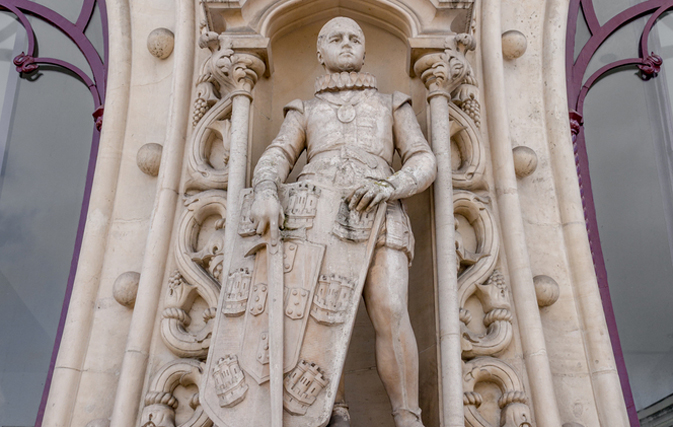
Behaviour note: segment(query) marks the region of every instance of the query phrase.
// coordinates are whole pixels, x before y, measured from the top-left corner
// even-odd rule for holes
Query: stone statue
[[[327,73],[316,80],[314,98],[308,101],[294,100],[285,107],[285,119],[278,135],[262,155],[255,169],[253,178],[254,196],[250,210],[250,219],[258,234],[269,233],[271,240],[278,240],[286,220],[279,192],[300,154],[306,149],[308,162],[297,179],[302,183],[346,189],[345,205],[352,212],[365,216],[381,205],[385,206],[385,215],[377,237],[362,294],[376,333],[376,354],[377,368],[390,400],[396,427],[422,427],[418,397],[418,351],[407,308],[408,266],[413,257],[414,238],[402,199],[423,191],[433,182],[436,174],[436,161],[416,119],[408,96],[401,93],[382,94],[377,91],[375,76],[360,72],[365,59],[365,37],[359,25],[350,18],[338,17],[327,22],[318,34],[317,56]],[[350,425],[342,378],[337,393],[330,425],[342,427]],[[403,164],[397,173],[392,170],[393,156],[396,150]]]

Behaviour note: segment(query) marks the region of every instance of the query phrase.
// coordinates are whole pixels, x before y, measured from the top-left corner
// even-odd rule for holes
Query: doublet
[[[401,199],[422,191],[432,183],[436,174],[436,160],[419,126],[407,95],[397,92],[390,94],[380,94],[375,88],[364,85],[343,90],[339,87],[322,90],[319,86],[315,97],[309,101],[294,100],[284,108],[285,118],[278,135],[264,152],[255,169],[253,180],[254,186],[264,181],[272,181],[278,186],[285,181],[295,163],[303,151],[307,151],[307,163],[299,175],[298,180],[340,189],[354,189],[369,179],[385,181],[394,186],[396,198],[388,201],[385,222],[377,244],[399,250],[407,254],[410,262],[413,258],[414,239],[406,209]],[[402,166],[396,173],[392,167],[395,151],[399,154]],[[358,73],[341,73],[346,81],[364,75]],[[336,77],[338,83],[339,75],[327,75]]]

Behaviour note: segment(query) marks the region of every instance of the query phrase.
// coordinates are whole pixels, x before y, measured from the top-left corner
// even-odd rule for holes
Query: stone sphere
[[[538,304],[539,307],[545,307],[550,306],[556,302],[560,295],[560,290],[559,286],[555,280],[548,276],[542,275],[534,276],[533,280]]]
[[[156,176],[158,175],[161,159],[163,146],[156,143],[146,143],[137,151],[137,164],[140,170],[144,173],[151,176]]]
[[[127,307],[133,308],[136,299],[140,277],[140,273],[129,271],[121,274],[115,281],[113,287],[113,296],[118,303]]]
[[[157,28],[148,35],[147,44],[147,48],[152,55],[160,59],[166,59],[171,55],[174,45],[174,36],[173,32],[165,28]]]
[[[519,58],[526,52],[527,46],[527,40],[524,34],[517,30],[508,30],[502,34],[502,47],[503,57],[508,60]]]
[[[533,149],[525,146],[518,146],[513,149],[513,155],[515,171],[517,177],[522,178],[529,176],[536,170],[538,163],[537,155]]]

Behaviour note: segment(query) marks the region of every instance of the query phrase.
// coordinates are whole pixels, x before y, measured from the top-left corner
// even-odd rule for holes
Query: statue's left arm
[[[437,171],[435,157],[421,130],[411,105],[409,96],[396,91],[392,96],[393,133],[395,148],[400,156],[402,163],[402,168],[391,176],[384,180],[370,180],[355,190],[348,198],[350,209],[356,209],[360,211],[369,210],[378,204],[386,201],[406,198],[423,191],[434,181]]]
[[[402,161],[402,168],[390,177],[387,181],[395,188],[390,199],[399,199],[408,197],[423,191],[431,185],[436,176],[437,170],[435,157],[428,143],[421,130],[412,107],[409,96],[396,91],[392,96],[393,110],[393,131],[395,147]]]

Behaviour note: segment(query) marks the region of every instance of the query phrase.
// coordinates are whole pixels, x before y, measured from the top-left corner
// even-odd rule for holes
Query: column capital
[[[213,32],[204,32],[199,39],[199,46],[203,49],[207,48],[213,53],[203,65],[203,73],[219,86],[220,96],[224,97],[226,93],[238,92],[251,93],[257,81],[267,70],[264,58],[259,53],[259,49],[249,48],[236,46],[235,39],[227,34],[220,34]]]
[[[445,93],[447,96],[465,82],[466,78],[472,74],[472,68],[465,56],[467,52],[476,48],[476,43],[472,35],[466,34],[456,34],[458,35],[446,37],[444,45],[444,50],[427,53],[420,57],[414,64],[414,72],[423,82],[431,94],[438,94]]]

